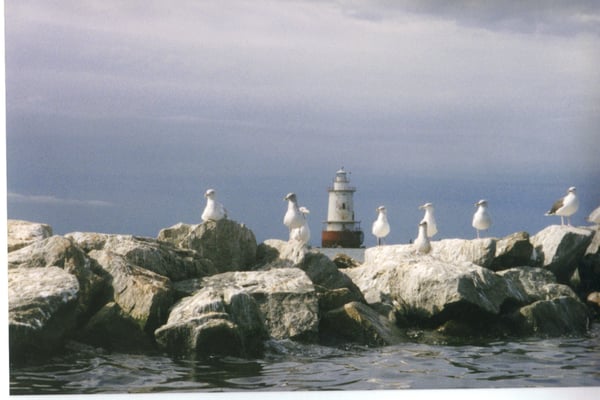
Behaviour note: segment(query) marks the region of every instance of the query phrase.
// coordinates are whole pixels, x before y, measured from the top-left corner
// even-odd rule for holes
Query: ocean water
[[[337,390],[348,391],[422,389],[460,389],[600,387],[600,323],[594,323],[585,337],[530,338],[472,343],[425,343],[421,340],[427,332],[414,332],[415,340],[397,345],[375,348],[353,345],[334,347],[297,343],[290,341],[269,341],[264,357],[257,359],[244,359],[229,357],[217,357],[201,361],[177,360],[161,354],[146,355],[111,353],[85,346],[71,346],[66,353],[37,365],[10,368],[10,395],[151,393],[266,392],[321,391]]]

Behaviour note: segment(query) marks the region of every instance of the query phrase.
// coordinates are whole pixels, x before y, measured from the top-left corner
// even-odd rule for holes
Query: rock
[[[97,310],[106,302],[108,285],[104,271],[77,246],[70,240],[60,236],[53,236],[42,240],[37,241],[26,247],[9,253],[8,258],[8,268],[37,268],[58,267],[75,276],[79,283],[78,306],[77,315],[83,319],[88,317]]]
[[[558,297],[551,300],[539,300],[518,310],[510,319],[518,326],[518,330],[522,335],[533,334],[544,336],[579,335],[583,334],[587,331],[589,323],[588,311],[585,305],[580,301],[571,297]]]
[[[354,342],[365,345],[374,346],[390,345],[400,342],[402,335],[398,328],[389,320],[361,302],[350,302],[343,306],[325,313],[321,321],[320,332],[325,342],[329,342],[335,339]]]
[[[264,270],[286,268],[298,268],[306,273],[319,292],[334,290],[345,288],[349,291],[351,301],[356,301],[365,302],[364,298],[360,290],[352,281],[349,277],[339,271],[335,263],[322,253],[309,249],[296,241],[286,242],[272,239],[264,242],[261,246],[259,259],[262,264],[261,269]]]
[[[216,275],[202,279],[202,288],[193,295],[180,300],[173,308],[166,324],[156,330],[155,337],[160,346],[170,354],[179,355],[189,354],[195,357],[202,357],[214,354],[221,354],[243,356],[259,354],[262,348],[262,341],[269,337],[277,339],[314,340],[318,332],[318,298],[313,286],[305,273],[295,268],[277,270],[238,272],[230,272]]]
[[[495,256],[491,264],[490,268],[495,271],[498,271],[514,267],[531,265],[532,261],[533,246],[529,239],[529,234],[526,232],[518,232],[499,239],[496,242],[496,247]]]
[[[8,219],[7,222],[7,230],[8,252],[11,252],[27,246],[32,243],[49,237],[53,234],[52,229],[49,225],[45,224],[20,220]]]
[[[377,260],[377,264],[366,263],[362,266],[345,272],[362,291],[368,304],[386,303],[391,304],[402,319],[433,326],[441,324],[449,319],[466,320],[475,320],[484,315],[498,315],[503,304],[508,301],[514,301],[513,296],[507,289],[506,281],[490,270],[468,262],[448,263],[432,256],[408,256],[402,251],[395,251],[400,255],[385,259],[380,254],[376,257],[367,256],[365,260]]]
[[[244,225],[228,219],[224,219],[217,221],[207,221],[198,225],[178,224],[159,233],[158,240],[168,242],[179,248],[195,250],[201,257],[211,260],[217,272],[247,270],[256,263],[257,242],[253,232]]]
[[[592,292],[587,296],[586,300],[588,303],[589,304],[594,305],[594,307],[600,309],[600,292]]]
[[[110,281],[113,289],[113,297],[114,301],[126,315],[136,322],[140,329],[152,337],[154,331],[167,320],[169,310],[175,301],[174,291],[168,278],[133,264],[124,257],[106,250],[93,250],[89,254],[107,273],[110,277]]]
[[[485,238],[483,239],[466,240],[460,239],[446,239],[435,242],[432,242],[432,256],[451,263],[456,263],[464,261],[488,268],[492,266],[496,252],[496,240],[491,238]]]
[[[198,255],[195,251],[178,248],[168,243],[149,238],[140,237],[129,235],[116,235],[76,232],[65,235],[86,251],[104,250],[124,256],[133,264],[166,277],[174,281],[196,278],[217,273],[211,261]]]
[[[541,266],[553,272],[556,276],[559,283],[567,283],[578,265],[578,261],[582,259],[593,238],[594,232],[589,229],[555,225],[551,225],[539,232],[530,239],[538,257],[536,266]]]
[[[77,335],[76,339],[81,342],[106,349],[110,351],[119,351],[129,353],[137,353],[154,350],[154,338],[145,333],[137,320],[127,313],[115,302],[110,302],[105,305],[91,318]]]
[[[534,267],[518,267],[498,272],[499,276],[503,277],[507,280],[508,290],[512,292],[512,297],[518,301],[521,305],[535,302],[541,300],[550,300],[562,296],[571,297],[578,300],[576,293],[567,285],[556,283],[556,276],[547,269]]]
[[[72,331],[77,322],[78,297],[80,292],[80,287],[77,278],[61,268],[51,266],[49,267],[11,268],[8,272],[9,323],[10,361],[20,363],[38,356],[49,355],[58,350]]]
[[[356,260],[345,254],[336,254],[333,260],[334,263],[338,269],[353,268],[354,268],[360,265],[360,263]]]

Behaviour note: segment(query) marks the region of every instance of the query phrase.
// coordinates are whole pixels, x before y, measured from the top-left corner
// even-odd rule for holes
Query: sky
[[[213,187],[235,221],[246,224],[261,241],[271,238],[288,239],[283,220],[286,193],[296,192],[300,204],[308,207],[313,246],[320,246],[320,231],[327,212],[327,189],[339,168],[349,171],[352,185],[356,186],[355,205],[368,247],[376,243],[369,230],[378,205],[386,205],[392,229],[386,243],[405,243],[415,236],[421,215],[418,205],[434,202],[440,238],[475,236],[470,223],[476,200],[488,198],[494,223],[488,234],[497,237],[524,229],[532,234],[560,220],[542,215],[571,186],[577,186],[582,204],[572,223],[583,224],[590,211],[600,204],[600,4],[596,1],[291,1],[31,1],[5,2],[7,217],[49,223],[57,235],[79,230],[155,237],[160,230],[180,222],[199,224],[206,190]]]

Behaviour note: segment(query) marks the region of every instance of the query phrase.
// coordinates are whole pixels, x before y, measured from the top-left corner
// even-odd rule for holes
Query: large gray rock
[[[200,256],[195,251],[178,248],[168,243],[162,242],[154,239],[129,235],[120,235],[79,232],[64,235],[87,252],[98,250],[104,250],[121,255],[128,259],[131,263],[176,281],[196,278],[217,273],[216,269],[211,261]]]
[[[53,234],[51,226],[45,224],[20,220],[8,219],[7,222],[7,232],[8,252],[11,252],[27,246],[32,243],[49,237]]]
[[[168,278],[133,264],[125,257],[106,250],[93,250],[88,254],[108,273],[113,291],[113,300],[132,320],[136,322],[140,330],[152,336],[154,331],[167,320],[170,308],[175,301],[174,291]]]
[[[58,267],[75,276],[79,283],[78,306],[77,315],[83,318],[87,317],[97,310],[106,300],[108,284],[106,275],[94,260],[90,259],[84,252],[69,239],[59,236],[53,236],[33,243],[28,246],[12,252],[8,256],[8,270],[16,268],[37,268]]]
[[[371,346],[376,346],[389,345],[398,343],[403,339],[403,335],[394,323],[371,308],[363,303],[357,302],[349,302],[338,308],[330,310],[323,315],[320,326],[320,333],[325,343],[336,340],[349,341]]]
[[[326,297],[335,296],[343,289],[347,300],[352,301],[366,302],[359,288],[343,273],[339,270],[334,262],[323,253],[309,249],[301,243],[294,241],[287,242],[282,240],[270,239],[261,244],[258,251],[259,255],[260,269],[265,270],[287,268],[298,268],[305,272],[321,294]]]
[[[517,326],[520,334],[532,334],[543,336],[582,335],[587,331],[589,324],[589,315],[588,310],[582,302],[569,296],[557,297],[548,300],[540,300],[521,308],[511,316],[512,323]]]
[[[578,296],[569,286],[557,283],[555,275],[547,269],[535,267],[517,267],[506,270],[499,271],[498,275],[506,279],[509,291],[512,293],[512,297],[522,304],[529,304],[541,300],[551,300],[560,297],[570,297],[578,301]]]
[[[551,225],[539,232],[531,238],[531,242],[535,249],[537,257],[537,262],[536,266],[541,266],[553,272],[560,283],[567,283],[573,274],[591,242],[594,235],[594,231],[590,229],[556,225]]]
[[[496,240],[491,238],[484,238],[482,239],[467,240],[461,239],[447,239],[432,242],[432,250],[431,255],[444,261],[452,263],[465,262],[469,262],[484,267],[490,267],[493,263],[496,252]]]
[[[344,271],[362,291],[369,304],[385,303],[393,305],[397,313],[409,320],[438,324],[450,319],[475,319],[483,314],[497,315],[505,301],[512,300],[512,294],[506,290],[506,281],[491,271],[469,262],[450,263],[433,256],[421,256],[411,255],[396,248],[396,252],[389,250],[378,251],[376,257],[369,255],[365,257],[366,261],[363,266]],[[382,252],[388,253],[388,257],[383,257]]]
[[[211,260],[217,272],[248,270],[256,263],[257,242],[253,232],[244,225],[227,219],[217,221],[209,221],[196,225],[178,224],[172,227],[161,230],[158,235],[158,240],[170,243],[177,247],[196,251],[201,257]]]
[[[526,232],[517,232],[500,239],[496,240],[496,247],[495,256],[490,266],[491,270],[498,271],[508,269],[513,267],[526,266],[531,265],[532,261],[533,246],[530,241],[529,234]]]
[[[187,354],[196,357],[200,357],[213,354],[224,354],[241,356],[261,354],[263,340],[269,337],[278,339],[315,340],[317,336],[319,319],[318,306],[318,297],[313,285],[304,272],[295,268],[277,270],[238,272],[229,272],[204,278],[201,283],[201,289],[194,294],[179,301],[173,308],[166,324],[156,330],[155,337],[160,346],[169,353],[176,355]]]
[[[77,321],[78,297],[81,290],[77,278],[60,267],[49,267],[13,268],[8,271],[9,336],[10,356],[12,362],[24,362],[29,358],[44,355],[48,355],[60,348],[64,341],[71,333]]]

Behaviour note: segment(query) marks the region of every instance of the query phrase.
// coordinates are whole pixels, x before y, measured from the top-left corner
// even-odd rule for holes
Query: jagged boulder
[[[532,262],[533,245],[531,244],[529,234],[526,232],[517,232],[496,241],[496,249],[494,258],[491,263],[490,268],[495,271],[498,271],[520,266],[529,266]]]
[[[175,247],[171,244],[150,238],[127,235],[76,232],[65,235],[86,252],[105,250],[123,256],[132,263],[148,270],[169,278],[173,281],[185,280],[217,273],[217,270],[209,259],[201,257],[194,251]]]
[[[367,301],[371,304],[382,303],[391,305],[402,319],[430,325],[438,325],[450,319],[477,319],[484,315],[498,315],[504,302],[513,300],[512,295],[507,289],[505,280],[490,270],[468,262],[449,263],[433,256],[418,256],[396,249],[396,254],[384,259],[381,250],[376,250],[377,256],[365,255],[366,263],[362,266],[345,271],[363,292]]]
[[[261,264],[260,269],[265,270],[287,268],[298,268],[305,272],[321,294],[326,297],[330,298],[333,296],[339,299],[340,289],[345,289],[345,299],[352,301],[366,302],[359,288],[348,277],[339,270],[334,262],[325,255],[317,251],[311,250],[297,241],[291,241],[287,242],[275,239],[271,239],[266,241],[259,246],[259,261]],[[331,293],[326,293],[330,291],[334,291]]]
[[[202,257],[211,260],[217,273],[231,271],[249,270],[256,262],[257,243],[254,233],[244,225],[227,219],[216,221],[208,221],[196,225],[178,224],[174,226],[160,231],[157,238],[161,241],[170,243],[177,247],[196,251]]]
[[[175,292],[168,278],[133,264],[124,256],[105,250],[93,250],[89,254],[106,272],[109,277],[113,292],[112,299],[129,318],[136,323],[139,329],[152,337],[154,331],[167,320],[170,308],[175,301]],[[113,323],[108,318],[107,323]],[[111,317],[119,314],[112,313]]]
[[[313,285],[304,272],[295,268],[277,270],[222,273],[203,279],[199,290],[193,295],[182,299],[173,308],[166,324],[155,331],[156,340],[162,348],[172,354],[179,355],[188,354],[200,357],[213,354],[224,354],[241,356],[260,353],[263,340],[269,337],[278,339],[315,340],[318,333],[318,297]]]
[[[11,268],[8,272],[9,337],[10,355],[11,362],[25,362],[30,358],[50,354],[59,349],[71,333],[77,322],[78,316],[78,297],[80,293],[80,286],[76,277],[59,267],[51,266],[47,267]]]
[[[354,342],[365,345],[374,346],[378,346],[389,345],[398,343],[403,339],[403,335],[394,323],[371,308],[363,303],[357,302],[348,302],[342,306],[324,313],[320,326],[320,333],[324,343],[334,342],[337,340]]]
[[[543,336],[580,335],[587,331],[589,324],[589,313],[587,307],[579,300],[570,296],[563,296],[553,298],[549,300],[540,300],[521,308],[508,318],[510,319],[520,334],[527,335],[533,334]]]
[[[551,225],[531,237],[531,242],[534,247],[537,256],[535,265],[546,268],[554,273],[559,283],[567,283],[575,271],[579,262],[583,257],[594,236],[594,231],[590,229],[556,225]]]
[[[8,252],[11,252],[27,246],[32,243],[49,237],[53,235],[52,227],[46,224],[39,223],[20,220],[8,219],[7,222],[7,232]]]
[[[508,290],[512,293],[512,297],[520,304],[529,304],[541,300],[550,300],[560,297],[570,297],[577,300],[578,296],[569,286],[557,283],[555,275],[547,269],[535,267],[517,267],[500,271],[499,270],[498,275],[506,279]]]
[[[432,250],[431,255],[444,261],[452,263],[465,262],[469,262],[487,268],[491,267],[496,253],[496,239],[488,238],[467,240],[461,239],[446,239],[432,242]]]
[[[77,246],[69,239],[59,236],[53,236],[33,243],[28,246],[12,252],[8,256],[8,270],[16,268],[37,268],[58,267],[75,276],[79,284],[77,315],[82,319],[88,317],[106,302],[108,285],[104,271]]]

